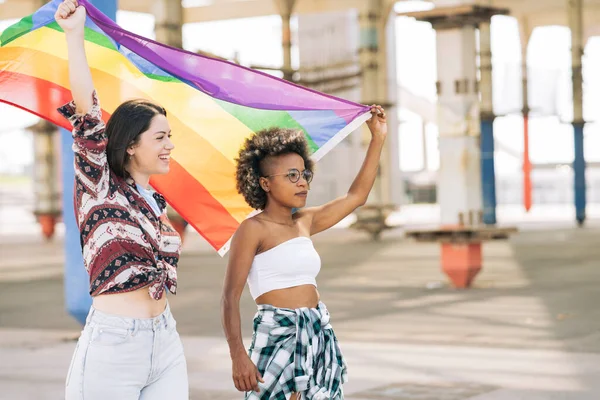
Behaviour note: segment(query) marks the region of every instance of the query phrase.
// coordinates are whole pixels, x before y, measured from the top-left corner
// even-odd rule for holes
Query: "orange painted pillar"
[[[461,243],[441,242],[441,267],[444,273],[449,277],[455,288],[462,289],[469,288],[475,277],[480,271],[482,267],[482,249],[481,242],[467,242]]]
[[[55,228],[58,221],[60,217],[60,214],[46,213],[41,213],[36,216],[37,221],[40,226],[42,234],[47,241],[53,238],[55,232]]]

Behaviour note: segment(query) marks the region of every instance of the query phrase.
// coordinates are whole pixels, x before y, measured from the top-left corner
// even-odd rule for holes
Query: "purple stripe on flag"
[[[348,116],[352,114],[357,116],[369,109],[365,106],[307,89],[264,73],[225,61],[213,59],[158,43],[124,30],[114,23],[86,0],[79,0],[85,6],[89,16],[109,37],[171,74],[194,85],[200,90],[214,98],[254,108],[274,110],[346,110],[343,115]]]

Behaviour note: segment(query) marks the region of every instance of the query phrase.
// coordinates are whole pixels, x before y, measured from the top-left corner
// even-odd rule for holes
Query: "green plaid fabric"
[[[347,380],[347,367],[331,325],[329,313],[322,302],[316,308],[284,309],[266,305],[259,305],[254,321],[254,332],[252,344],[249,350],[249,355],[263,377],[264,383],[259,383],[260,392],[246,392],[245,400],[289,399],[292,393],[302,393],[302,400],[344,400],[342,386]]]

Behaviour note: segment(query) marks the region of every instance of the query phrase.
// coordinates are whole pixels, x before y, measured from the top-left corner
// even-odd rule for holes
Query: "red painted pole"
[[[531,164],[529,156],[529,133],[528,135],[529,121],[528,115],[526,112],[523,117],[524,125],[524,140],[523,163],[523,193],[524,207],[527,213],[530,211],[532,204],[532,194],[531,171]]]

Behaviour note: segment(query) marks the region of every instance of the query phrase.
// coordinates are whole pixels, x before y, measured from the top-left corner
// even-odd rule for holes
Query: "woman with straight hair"
[[[171,131],[164,108],[150,101],[140,99],[128,101],[117,107],[105,126],[84,48],[84,27],[87,11],[75,0],[64,0],[57,9],[55,19],[66,35],[70,83],[73,100],[58,110],[73,126],[75,162],[75,213],[80,232],[85,267],[90,277],[90,292],[93,302],[73,356],[66,380],[66,400],[116,400],[188,400],[187,368],[181,341],[166,298],[167,291],[176,294],[177,277],[176,270],[182,241],[166,216],[164,198],[149,187],[150,175],[169,173],[170,154],[174,147],[171,141]]]

